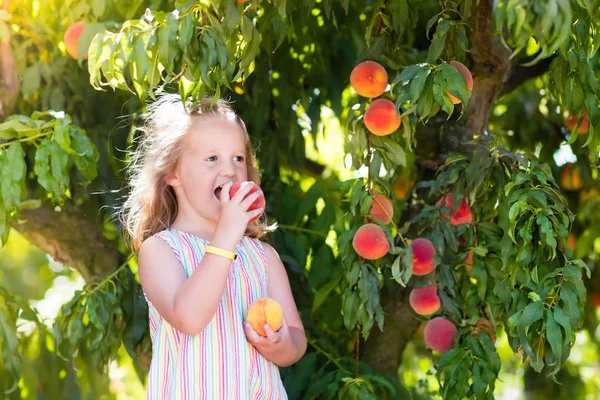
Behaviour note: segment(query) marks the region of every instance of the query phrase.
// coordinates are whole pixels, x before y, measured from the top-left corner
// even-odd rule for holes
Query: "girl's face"
[[[201,117],[194,121],[187,136],[184,153],[176,170],[168,176],[167,183],[172,186],[177,196],[178,208],[178,218],[186,218],[188,222],[201,224],[208,223],[213,226],[218,219],[220,212],[220,187],[229,182],[244,181],[248,180],[246,161],[246,137],[240,126],[236,122],[215,117]]]

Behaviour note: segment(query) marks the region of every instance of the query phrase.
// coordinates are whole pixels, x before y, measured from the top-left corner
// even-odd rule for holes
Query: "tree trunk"
[[[18,221],[12,221],[11,226],[18,231],[32,244],[49,254],[57,261],[74,268],[80,273],[87,283],[99,282],[113,271],[124,261],[124,257],[102,234],[90,220],[81,214],[81,210],[74,206],[67,206],[58,212],[47,205],[43,205],[36,209],[22,210]]]

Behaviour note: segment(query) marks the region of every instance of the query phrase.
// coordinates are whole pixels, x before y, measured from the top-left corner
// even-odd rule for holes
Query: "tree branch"
[[[99,282],[113,271],[124,261],[125,257],[102,234],[81,212],[76,206],[66,206],[59,212],[44,204],[37,209],[21,210],[18,221],[12,221],[11,226],[18,231],[32,244],[49,254],[56,260],[74,268],[79,271],[87,283],[94,283]]]
[[[7,30],[9,36],[5,42],[0,41],[0,121],[3,121],[6,117],[12,113],[16,105],[18,95],[20,86],[20,82],[17,73],[16,64],[12,47],[11,40],[12,35],[10,25]],[[0,10],[7,10],[10,1],[6,0],[0,3]],[[1,21],[0,24],[7,24]]]
[[[513,91],[527,81],[531,79],[542,75],[548,71],[553,60],[556,56],[552,56],[543,60],[532,66],[527,67],[523,66],[518,66],[514,68],[500,94],[502,96]],[[521,61],[525,63],[528,61]]]

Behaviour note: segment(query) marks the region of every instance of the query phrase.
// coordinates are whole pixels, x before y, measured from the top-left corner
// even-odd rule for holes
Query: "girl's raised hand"
[[[255,192],[245,197],[254,186],[251,184],[245,184],[237,191],[233,197],[229,195],[233,182],[229,182],[222,187],[220,198],[221,209],[216,231],[215,236],[222,235],[227,237],[237,244],[243,235],[250,220],[263,212],[263,208],[258,208],[254,210],[248,211],[248,209],[252,204],[256,200],[263,194],[259,191]]]

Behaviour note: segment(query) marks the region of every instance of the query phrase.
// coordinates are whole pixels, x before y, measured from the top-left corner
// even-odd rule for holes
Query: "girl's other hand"
[[[294,344],[284,316],[280,329],[275,332],[269,325],[265,325],[265,329],[266,337],[260,336],[248,321],[244,321],[243,325],[247,340],[266,358],[270,360],[273,360],[275,356],[280,355],[285,352],[294,351]]]

